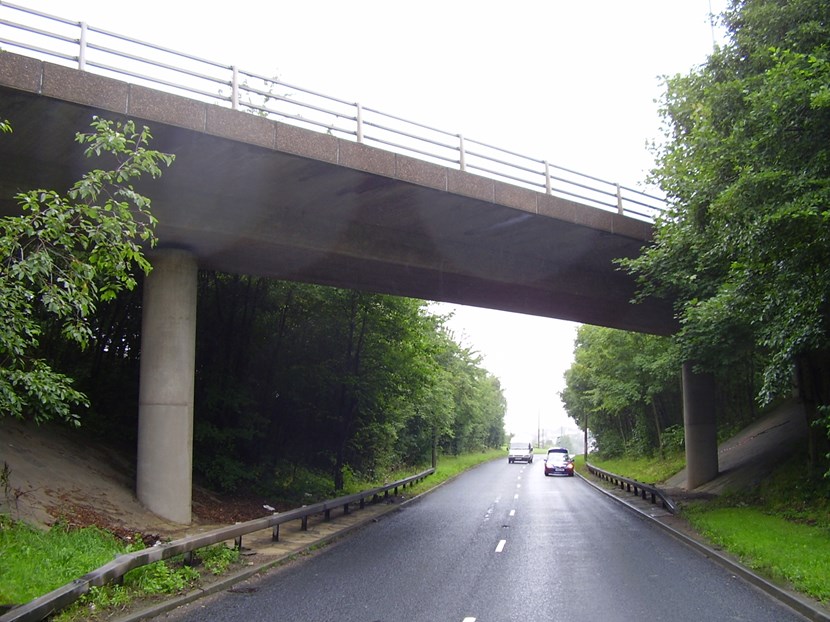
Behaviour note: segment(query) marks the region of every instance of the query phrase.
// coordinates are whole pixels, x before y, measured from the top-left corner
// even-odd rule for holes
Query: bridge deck
[[[186,248],[196,255],[201,268],[250,274],[506,310],[631,330],[666,334],[675,329],[669,305],[655,300],[632,306],[634,282],[616,269],[614,258],[635,256],[652,234],[648,223],[538,192],[291,125],[9,53],[0,53],[0,117],[10,120],[15,133],[0,137],[0,212],[8,214],[18,209],[10,198],[14,191],[40,187],[64,190],[89,166],[73,136],[88,129],[92,115],[128,117],[149,125],[154,135],[153,148],[176,154],[176,162],[160,179],[142,183],[140,190],[152,198],[160,246]]]

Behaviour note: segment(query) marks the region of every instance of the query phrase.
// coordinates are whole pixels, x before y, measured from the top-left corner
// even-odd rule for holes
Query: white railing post
[[[86,51],[87,27],[86,22],[79,22],[80,28],[79,50],[78,61],[79,70],[85,71],[86,59],[85,61]]]
[[[550,171],[550,167],[548,161],[544,159],[545,179],[545,186],[547,195],[552,195],[552,189]]]
[[[356,130],[357,142],[359,143],[363,143],[363,127],[362,110],[362,106],[359,102],[355,104],[356,108],[356,120],[357,126]]]
[[[238,67],[234,65],[232,68],[232,83],[231,102],[231,106],[233,110],[239,110],[239,82]]]
[[[621,193],[621,188],[619,183],[615,183],[616,189],[617,207],[619,215],[624,215],[624,211]]]
[[[465,172],[466,168],[466,161],[465,146],[464,139],[462,134],[458,134],[459,144],[459,153],[460,155],[459,160],[460,170]]]

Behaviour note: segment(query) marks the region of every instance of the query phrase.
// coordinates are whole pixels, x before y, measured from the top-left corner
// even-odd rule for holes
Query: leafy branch
[[[150,199],[136,192],[131,183],[143,175],[159,178],[163,167],[170,166],[176,157],[147,148],[152,137],[148,128],[137,129],[133,121],[115,122],[93,117],[91,133],[79,133],[75,140],[84,146],[86,158],[106,156],[115,161],[110,170],[95,169],[88,172],[70,188],[65,197],[53,190],[37,189],[15,195],[22,214],[0,218],[0,412],[20,418],[31,414],[37,422],[56,417],[78,424],[78,419],[72,408],[88,404],[85,396],[73,388],[71,380],[34,355],[47,325],[58,325],[64,338],[86,349],[93,337],[90,319],[98,302],[113,299],[119,292],[136,287],[135,267],[147,273],[152,269],[142,250],[155,244],[154,228],[157,222],[150,212]],[[11,125],[5,120],[0,125],[2,132],[11,132]]]

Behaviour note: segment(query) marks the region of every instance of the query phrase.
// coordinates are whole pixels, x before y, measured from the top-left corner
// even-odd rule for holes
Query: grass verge
[[[24,603],[64,585],[109,562],[117,555],[142,548],[142,542],[130,543],[121,541],[109,532],[96,528],[71,529],[58,525],[47,531],[41,531],[0,514],[0,607]],[[180,593],[200,584],[203,574],[222,574],[239,563],[239,553],[222,544],[196,551],[199,562],[198,569],[185,565],[182,559],[175,559],[137,568],[125,575],[123,584],[91,589],[89,593],[52,619],[56,622],[103,619],[125,608],[134,600],[155,595]],[[504,451],[494,450],[484,453],[441,457],[435,473],[406,491],[412,495],[419,494],[483,462],[504,457]],[[405,478],[420,469],[414,469],[389,476],[390,481]],[[362,482],[364,490],[379,485],[379,482]]]
[[[604,459],[591,454],[589,462],[595,466],[607,471],[633,479],[643,483],[651,484],[663,482],[684,468],[685,464],[685,456],[683,452],[669,454],[664,458],[628,457],[609,459]]]
[[[440,456],[437,462],[436,471],[425,479],[405,489],[407,493],[413,496],[424,492],[480,464],[499,458],[506,458],[506,452],[500,448],[483,452],[467,454],[456,456]],[[428,469],[430,465],[426,465],[419,468],[413,468],[403,471],[391,473],[386,477],[384,482],[374,481],[361,481],[359,486],[353,485],[346,492],[356,492],[369,489],[382,484],[406,478],[418,472]]]
[[[712,500],[688,502],[682,505],[682,514],[696,530],[713,544],[737,557],[744,565],[771,580],[782,583],[826,605],[830,604],[830,479],[809,476],[805,467],[805,451],[793,451],[777,465],[776,471],[756,486]],[[596,460],[592,457],[591,463],[611,472],[645,482],[663,481],[671,475],[671,461],[661,461],[649,466],[640,459]],[[677,470],[683,467],[681,459]]]
[[[108,532],[90,527],[78,530],[71,530],[60,524],[45,532],[33,528],[23,523],[13,521],[7,517],[0,516],[0,604],[17,604],[24,603],[65,584],[112,560],[115,555],[124,551],[124,546]]]
[[[830,603],[830,532],[814,525],[794,523],[780,516],[772,515],[760,508],[750,507],[709,507],[697,505],[685,510],[684,514],[696,530],[708,538],[711,542],[737,556],[745,566],[776,581],[788,583],[796,590],[808,595],[825,604]]]
[[[0,606],[23,604],[66,584],[107,563],[118,555],[143,548],[142,541],[128,543],[120,540],[107,531],[93,527],[71,529],[59,524],[46,531],[38,530],[0,514]],[[183,558],[151,564],[132,570],[126,574],[122,585],[112,585],[92,589],[74,604],[51,619],[60,622],[95,619],[106,611],[118,611],[134,599],[153,595],[180,593],[200,583],[203,574],[222,574],[239,561],[239,553],[220,544],[197,551],[198,568],[184,564]]]

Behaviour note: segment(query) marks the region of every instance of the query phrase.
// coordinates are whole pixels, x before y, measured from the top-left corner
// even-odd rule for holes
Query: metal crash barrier
[[[606,471],[586,462],[586,467],[591,474],[597,477],[613,484],[617,487],[640,497],[645,500],[650,500],[652,504],[661,504],[663,508],[673,514],[677,513],[677,508],[673,500],[655,486],[647,484]]]
[[[300,519],[302,530],[307,530],[309,516],[322,514],[326,521],[330,519],[332,510],[342,508],[344,514],[350,513],[352,504],[363,508],[367,499],[376,502],[389,496],[390,490],[397,494],[398,490],[415,484],[435,472],[433,467],[417,474],[379,487],[260,518],[173,541],[119,556],[111,562],[51,592],[9,611],[0,617],[0,622],[32,622],[42,620],[71,604],[91,588],[118,582],[130,570],[183,554],[187,560],[195,550],[232,540],[237,548],[241,548],[244,535],[267,529],[272,529],[272,539],[279,540],[279,525]]]

